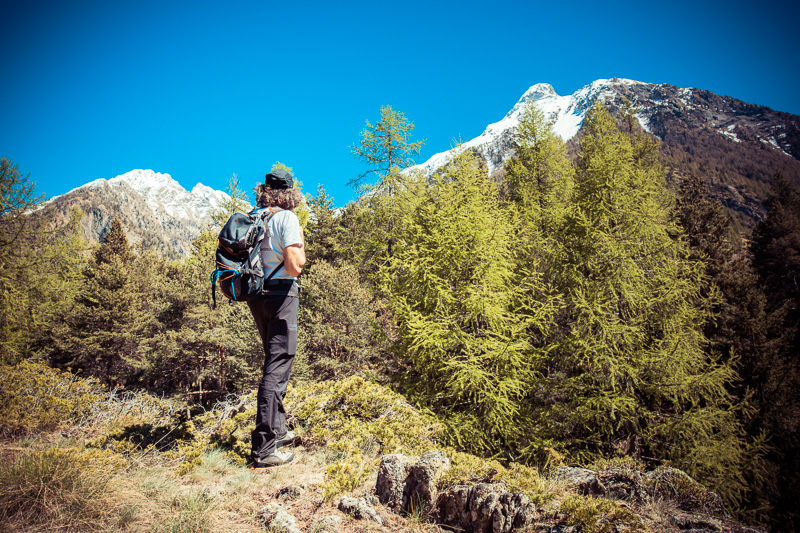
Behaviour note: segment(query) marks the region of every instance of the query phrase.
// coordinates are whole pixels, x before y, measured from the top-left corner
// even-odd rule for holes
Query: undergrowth
[[[71,448],[65,449],[56,448],[44,450],[37,450],[19,454],[10,462],[0,467],[0,523],[23,523],[29,528],[46,524],[49,530],[73,531],[78,530],[101,531],[111,522],[123,520],[124,514],[109,497],[108,486],[115,473],[125,466],[125,460],[112,452]]]

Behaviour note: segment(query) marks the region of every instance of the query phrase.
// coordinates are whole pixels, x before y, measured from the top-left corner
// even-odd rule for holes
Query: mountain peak
[[[521,100],[527,100],[531,99],[538,100],[547,97],[559,96],[558,95],[552,85],[547,83],[537,83],[529,88],[522,96]]]
[[[135,169],[110,179],[109,182],[113,184],[123,181],[129,184],[135,191],[145,194],[152,189],[158,190],[165,187],[176,190],[185,191],[183,187],[167,173],[161,173],[148,169]]]

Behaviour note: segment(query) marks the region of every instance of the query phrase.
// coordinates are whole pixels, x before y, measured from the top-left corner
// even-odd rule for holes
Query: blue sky
[[[597,79],[617,77],[703,89],[800,115],[798,7],[792,2],[587,2],[435,1],[377,2],[155,1],[145,0],[46,2],[27,0],[4,4],[0,49],[4,78],[0,88],[0,156],[11,158],[48,198],[98,178],[110,178],[138,167],[168,173],[189,190],[198,182],[223,190],[234,172],[249,191],[277,160],[292,167],[308,193],[322,183],[339,207],[355,196],[347,182],[366,169],[349,152],[367,121],[376,122],[383,104],[403,112],[415,124],[414,139],[427,139],[418,163],[451,146],[455,138],[467,140],[480,134],[488,123],[499,121],[531,84],[550,82],[559,94],[570,94]]]

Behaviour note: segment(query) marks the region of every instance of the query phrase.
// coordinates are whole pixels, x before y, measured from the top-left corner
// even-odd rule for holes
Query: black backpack
[[[270,238],[269,221],[281,208],[271,207],[257,214],[236,212],[227,220],[218,237],[218,246],[215,254],[217,267],[211,275],[213,303],[216,308],[216,285],[218,280],[223,294],[233,302],[251,300],[260,295],[265,281],[273,277],[284,264],[282,261],[265,279],[260,252],[260,246],[263,240]]]

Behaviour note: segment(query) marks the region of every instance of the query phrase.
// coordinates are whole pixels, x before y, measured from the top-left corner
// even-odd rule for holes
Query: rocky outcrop
[[[438,500],[438,510],[435,515],[437,523],[452,528],[457,531],[480,533],[505,533],[515,530],[520,530],[533,523],[536,516],[536,508],[524,494],[508,492],[504,484],[480,483],[472,486],[457,486],[441,494]]]
[[[430,451],[423,454],[419,459],[412,463],[412,459],[400,454],[389,455],[383,456],[379,468],[376,489],[380,502],[396,512],[419,515],[427,515],[434,505],[438,494],[437,484],[442,475],[450,467],[450,461],[442,451]]]
[[[599,513],[596,520],[607,520],[615,532],[617,520],[623,529],[633,523],[642,523],[635,509],[664,508],[664,515],[650,520],[666,531],[753,533],[757,531],[732,522],[720,497],[680,470],[664,466],[648,472],[642,472],[624,464],[609,467],[599,471],[563,466],[557,468],[553,477],[565,492],[540,509],[523,493],[510,491],[504,482],[486,482],[442,488],[438,485],[449,466],[449,460],[442,451],[424,453],[418,460],[399,454],[383,456],[379,469],[376,490],[378,500],[394,513],[422,517],[443,527],[465,533],[508,533],[514,531],[530,531],[553,533],[580,532],[586,517]],[[354,516],[374,520],[368,511],[353,511],[368,505],[351,497],[346,510],[340,505],[340,509]],[[659,506],[657,502],[670,502]],[[558,503],[564,498],[564,506]]]

